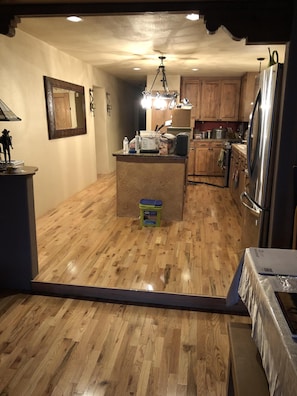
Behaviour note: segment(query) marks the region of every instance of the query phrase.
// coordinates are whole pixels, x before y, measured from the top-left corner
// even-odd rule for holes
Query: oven
[[[224,187],[228,187],[229,183],[230,162],[231,158],[231,143],[228,141],[227,140],[224,144],[223,153],[223,166],[222,166],[224,173]]]

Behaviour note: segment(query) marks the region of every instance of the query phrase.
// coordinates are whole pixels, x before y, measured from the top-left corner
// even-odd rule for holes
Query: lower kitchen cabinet
[[[224,143],[223,139],[219,141],[215,140],[203,140],[199,141],[195,140],[190,143],[189,157],[188,164],[188,174],[203,176],[223,176],[224,171],[218,164],[218,162]]]
[[[242,213],[243,207],[240,200],[240,194],[244,191],[248,181],[248,176],[246,171],[247,167],[246,154],[246,146],[242,145],[238,145],[234,144],[236,145],[232,145],[231,159],[230,163],[229,184],[230,192],[233,199],[240,213]]]
[[[194,175],[195,173],[195,145],[193,141],[190,142],[190,143],[188,155],[187,171],[188,175]]]
[[[195,145],[195,164],[194,168],[195,172],[195,175],[207,175],[208,173],[210,151],[209,150],[209,144],[205,142],[198,143],[196,144]]]

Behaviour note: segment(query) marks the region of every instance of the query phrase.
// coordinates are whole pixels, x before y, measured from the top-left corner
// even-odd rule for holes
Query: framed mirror
[[[84,87],[60,80],[45,76],[44,77],[44,81],[46,105],[47,112],[48,130],[49,139],[54,139],[86,134],[86,123],[85,100]]]

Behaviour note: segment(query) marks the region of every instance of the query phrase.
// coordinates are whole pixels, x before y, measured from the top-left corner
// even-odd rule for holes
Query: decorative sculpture
[[[5,163],[10,163],[11,161],[10,150],[10,146],[13,150],[12,142],[12,139],[10,135],[8,134],[11,132],[6,129],[5,128],[2,132],[2,136],[0,138],[0,142],[2,145],[4,156]],[[8,158],[8,162],[7,160]]]

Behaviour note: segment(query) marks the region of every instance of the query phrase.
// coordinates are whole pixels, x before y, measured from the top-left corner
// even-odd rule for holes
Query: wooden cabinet
[[[208,173],[209,159],[209,144],[206,142],[195,142],[195,168],[194,166],[195,171],[195,175],[207,175]]]
[[[244,75],[241,80],[240,100],[239,105],[239,115],[238,119],[242,122],[249,122],[249,116],[252,110],[253,103],[255,99],[257,88],[257,81],[258,73],[254,72],[249,72]]]
[[[219,80],[212,80],[210,81],[206,80],[202,81],[202,85],[201,92],[202,96],[201,107],[201,119],[206,121],[209,120],[217,120],[219,115],[220,97],[220,84],[221,84]]]
[[[218,165],[218,161],[223,145],[223,141],[218,141],[212,140],[209,141],[205,140],[201,141],[192,141],[192,151],[190,147],[189,162],[194,160],[194,165],[192,161],[192,168],[188,167],[188,174],[191,174],[203,176],[223,176],[224,170]],[[194,173],[190,173],[191,170]],[[190,161],[190,156],[192,157]]]
[[[210,147],[209,161],[209,165],[208,168],[210,172],[210,175],[219,176],[223,176],[224,172],[224,170],[219,166],[218,161],[222,151],[224,143],[222,142],[217,142],[213,141]]]
[[[183,97],[187,97],[193,105],[192,118],[197,120],[210,121],[238,121],[238,113],[240,90],[240,79],[238,78],[223,79],[219,78],[203,78],[199,79],[183,78],[181,92]]]
[[[240,79],[230,79],[221,81],[220,103],[219,110],[219,119],[223,121],[237,121],[238,119],[239,100],[240,96]]]
[[[187,174],[190,175],[194,175],[195,173],[195,145],[193,141],[191,141],[189,147],[188,157],[187,170]]]
[[[242,146],[243,150],[239,149],[236,145],[232,145],[231,159],[230,163],[229,182],[229,186],[231,195],[240,213],[242,214],[243,208],[240,199],[240,194],[244,191],[248,181],[248,176],[246,171],[247,167],[245,151],[246,147]]]
[[[201,117],[200,111],[201,105],[201,81],[197,80],[185,80],[182,84],[182,98],[188,98],[193,106],[191,112],[191,126],[193,126],[194,128],[195,120],[199,120]]]
[[[151,112],[151,129],[154,130],[155,130],[156,126],[160,127],[160,126],[165,124],[165,121],[172,119],[172,110],[168,109],[164,110],[160,110],[152,109]],[[167,129],[163,127],[162,132],[163,132]]]

